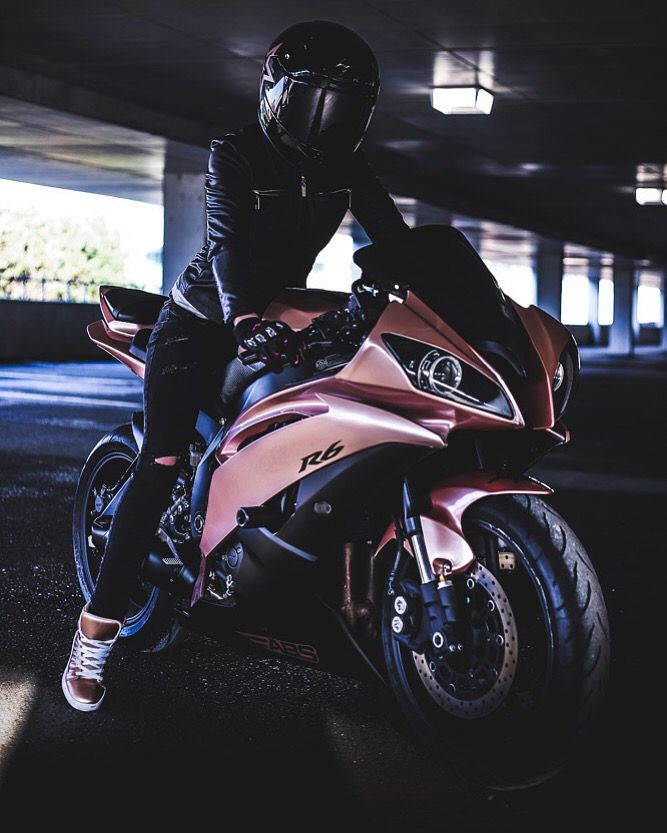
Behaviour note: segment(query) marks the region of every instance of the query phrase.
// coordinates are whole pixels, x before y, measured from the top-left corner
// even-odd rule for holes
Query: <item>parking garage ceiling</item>
[[[665,0],[612,4],[605,0],[465,0],[309,0],[113,0],[25,0],[0,8],[0,175],[21,178],[22,171],[55,185],[76,178],[77,169],[90,168],[88,188],[117,188],[129,195],[155,199],[163,166],[171,170],[197,170],[209,138],[255,118],[258,72],[264,48],[281,29],[295,21],[316,17],[340,22],[357,30],[377,51],[383,79],[381,100],[367,143],[369,155],[393,190],[457,211],[514,224],[545,234],[637,257],[667,262],[667,207],[637,206],[633,196],[640,166],[660,178],[667,159],[667,115],[665,91]],[[430,108],[431,87],[476,83],[495,93],[492,115],[445,116]],[[20,100],[40,106],[30,111]]]

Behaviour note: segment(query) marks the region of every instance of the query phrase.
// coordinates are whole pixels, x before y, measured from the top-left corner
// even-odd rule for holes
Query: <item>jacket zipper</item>
[[[303,198],[307,197],[307,185],[305,175],[301,175],[301,195]]]

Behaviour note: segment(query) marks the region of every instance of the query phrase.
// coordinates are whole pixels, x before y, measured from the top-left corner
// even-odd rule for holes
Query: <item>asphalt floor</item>
[[[171,653],[145,655],[118,648],[109,665],[107,702],[97,714],[76,713],[64,702],[59,684],[81,602],[71,554],[71,506],[78,475],[90,448],[105,431],[125,421],[141,400],[141,387],[126,369],[109,362],[63,363],[0,364],[0,811],[20,813],[22,826],[36,820],[100,827],[154,825],[287,826],[291,829],[488,830],[616,829],[644,824],[663,807],[664,659],[665,538],[667,358],[657,355],[632,359],[585,358],[581,387],[568,419],[574,441],[545,460],[533,473],[557,488],[551,501],[580,536],[598,570],[609,608],[613,643],[612,677],[607,706],[597,735],[563,773],[540,787],[518,793],[494,793],[473,786],[418,752],[403,732],[385,692],[376,686],[229,648],[198,637]]]

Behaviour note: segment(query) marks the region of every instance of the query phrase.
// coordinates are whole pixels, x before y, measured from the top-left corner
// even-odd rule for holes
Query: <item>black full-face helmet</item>
[[[379,76],[376,58],[367,43],[350,29],[335,23],[324,21],[312,21],[293,25],[276,37],[265,56],[260,84],[259,122],[266,136],[280,154],[298,167],[344,160],[358,148],[365,134],[375,107],[379,90]]]

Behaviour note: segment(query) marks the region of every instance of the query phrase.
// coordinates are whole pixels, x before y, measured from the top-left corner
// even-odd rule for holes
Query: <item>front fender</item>
[[[531,477],[512,478],[496,473],[475,471],[446,478],[433,485],[428,496],[429,510],[420,516],[427,553],[432,565],[435,558],[442,558],[450,562],[453,573],[462,572],[468,569],[476,557],[464,536],[462,528],[463,515],[472,504],[486,497],[505,494],[525,494],[548,495],[554,490]],[[395,526],[391,524],[382,537],[373,556],[377,557],[387,545],[397,538]],[[409,541],[404,541],[405,548],[411,552]]]

